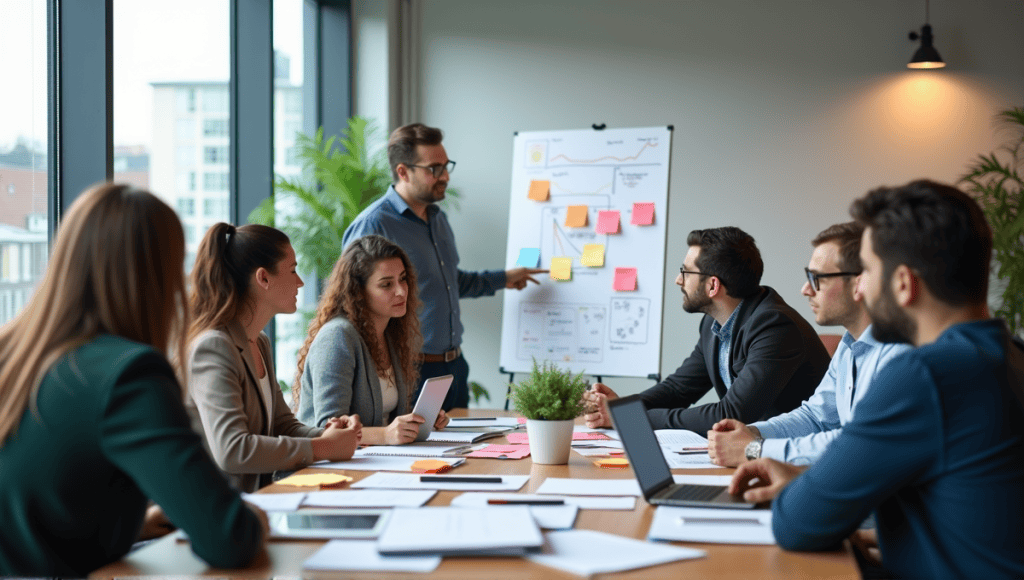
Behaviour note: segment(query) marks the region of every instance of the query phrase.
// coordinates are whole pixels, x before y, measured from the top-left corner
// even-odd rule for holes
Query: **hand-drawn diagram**
[[[621,343],[646,344],[648,339],[648,324],[650,312],[650,300],[643,298],[613,298],[610,302],[611,319],[610,324],[611,334],[609,338],[611,342]]]
[[[574,362],[601,362],[603,357],[603,345],[605,328],[606,308],[598,305],[579,305],[520,303],[518,358],[528,360]]]

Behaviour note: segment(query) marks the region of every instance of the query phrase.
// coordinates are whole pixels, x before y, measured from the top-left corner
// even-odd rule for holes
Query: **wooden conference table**
[[[370,572],[302,573],[302,563],[323,545],[322,541],[277,540],[268,542],[267,548],[250,567],[238,570],[212,569],[193,554],[188,544],[165,537],[131,554],[122,560],[95,571],[90,577],[107,578],[131,576],[210,576],[240,578],[301,577],[312,578],[415,578],[516,579],[579,578],[571,574],[513,557],[445,558],[435,572],[429,575]],[[707,558],[689,560],[600,577],[629,579],[652,578],[708,578],[716,580],[761,578],[794,580],[802,578],[859,579],[859,573],[853,556],[848,549],[833,552],[815,553],[788,552],[774,546],[749,546],[677,542],[707,552]],[[572,452],[567,465],[534,465],[529,458],[518,460],[469,459],[452,472],[458,474],[529,475],[530,479],[519,493],[532,493],[549,477],[607,479],[633,478],[632,471],[602,469],[593,464],[594,459]],[[603,531],[637,539],[645,538],[655,510],[640,497],[633,511],[580,510],[574,528]],[[499,410],[453,410],[452,416],[479,416],[512,415]],[[427,505],[447,506],[460,492],[440,491]],[[673,470],[672,472],[694,474],[729,474],[731,468],[730,469]],[[267,486],[261,493],[294,492],[308,489],[275,485]],[[373,473],[365,471],[342,471],[357,481]],[[301,473],[332,472],[339,471],[308,468]],[[503,443],[503,438],[490,441]]]

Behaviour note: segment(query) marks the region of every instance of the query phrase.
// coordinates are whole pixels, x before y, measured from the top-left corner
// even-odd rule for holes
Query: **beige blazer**
[[[274,471],[299,469],[312,463],[314,459],[310,438],[319,436],[324,430],[306,426],[297,420],[284,400],[274,372],[269,338],[261,332],[257,345],[263,357],[270,385],[269,398],[261,390],[243,326],[236,321],[224,327],[203,332],[189,346],[188,371],[189,401],[199,416],[208,450],[217,464],[241,491],[253,492],[270,482],[270,476]]]

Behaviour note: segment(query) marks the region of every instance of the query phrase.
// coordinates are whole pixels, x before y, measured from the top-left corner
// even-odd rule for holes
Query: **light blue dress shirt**
[[[856,341],[848,331],[844,334],[826,373],[814,394],[799,407],[790,412],[751,425],[759,430],[765,440],[762,447],[762,456],[793,464],[809,464],[815,462],[824,452],[827,447],[841,432],[841,427],[852,419],[856,405],[865,395],[878,374],[890,360],[913,347],[905,344],[881,343],[872,337],[870,325]]]
[[[719,340],[718,363],[719,373],[727,389],[731,388],[732,380],[730,368],[730,363],[732,336],[732,332],[735,321],[743,303],[742,299],[723,326],[716,321],[712,323],[711,331],[716,335]]]
[[[505,271],[466,272],[458,269],[459,258],[453,232],[443,211],[434,204],[427,206],[427,222],[418,217],[391,185],[387,193],[360,213],[345,232],[342,243],[343,249],[353,240],[368,234],[382,235],[400,246],[408,255],[416,271],[421,309],[419,314],[424,341],[423,352],[430,354],[442,354],[461,345],[463,329],[460,319],[459,298],[464,297],[488,296],[505,287]]]

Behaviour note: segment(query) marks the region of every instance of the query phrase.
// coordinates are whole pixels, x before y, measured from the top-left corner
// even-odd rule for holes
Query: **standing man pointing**
[[[424,340],[422,358],[421,376],[430,377],[452,374],[455,378],[443,405],[444,410],[469,406],[468,367],[461,350],[463,328],[460,318],[459,298],[489,296],[503,288],[523,289],[530,282],[539,283],[532,275],[546,270],[521,268],[473,272],[458,269],[459,258],[453,233],[445,213],[435,204],[444,199],[450,175],[456,163],[449,159],[442,143],[442,130],[417,123],[400,127],[391,134],[388,144],[388,156],[394,182],[387,193],[359,214],[343,235],[343,248],[355,239],[368,234],[379,234],[398,244],[406,251],[416,270],[422,309],[419,314]]]

